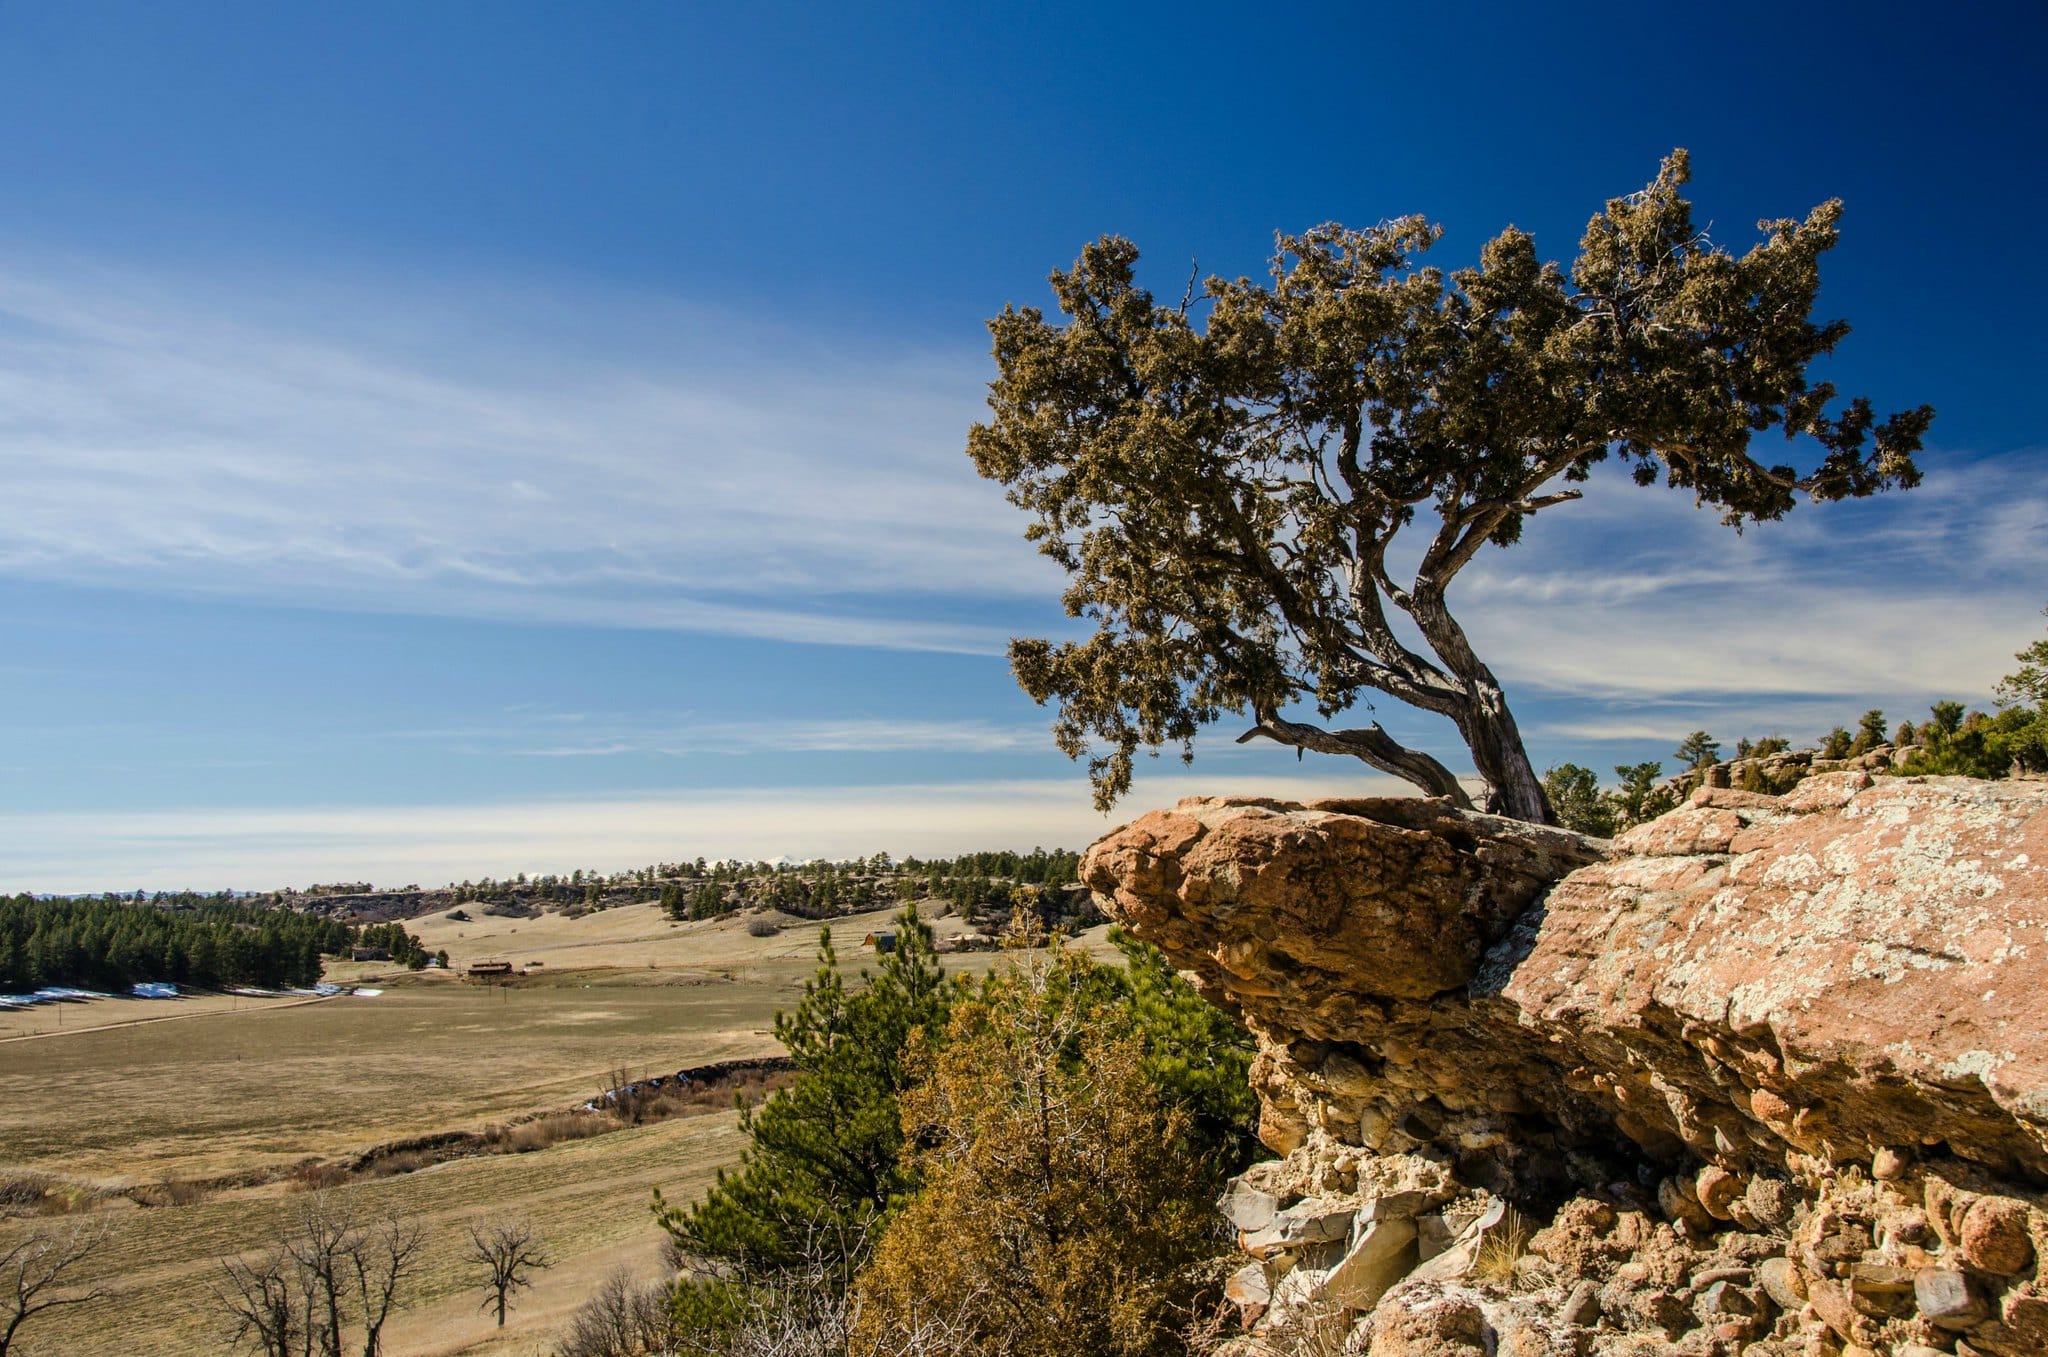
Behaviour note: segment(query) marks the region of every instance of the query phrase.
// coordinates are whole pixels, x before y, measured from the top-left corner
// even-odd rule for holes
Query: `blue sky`
[[[0,889],[268,885],[351,876],[397,883],[689,857],[925,852],[1086,841],[1108,826],[1006,671],[1006,638],[1059,631],[1058,578],[961,451],[991,373],[982,323],[1008,302],[1045,303],[1045,274],[1106,231],[1138,241],[1155,287],[1262,269],[1274,230],[1424,212],[1447,227],[1437,258],[1456,264],[1509,221],[1562,257],[1603,199],[1641,186],[1673,145],[1692,150],[1696,209],[1724,245],[1834,195],[1848,204],[1820,306],[1856,327],[1823,374],[1888,406],[1937,405],[1921,491],[1806,511],[1737,539],[1677,495],[1607,482],[1467,571],[1454,600],[1508,685],[1539,763],[1663,758],[1687,730],[1809,737],[1869,706],[1915,715],[1937,695],[1983,701],[2048,604],[2048,507],[2039,406],[2044,37],[2040,5],[1652,6],[1031,6],[375,5],[0,3],[0,728]],[[1379,786],[1366,769],[1228,741],[1205,740],[1192,769],[1162,760],[1113,819],[1191,791],[1346,792]],[[1389,729],[1452,756],[1450,731],[1383,705]]]

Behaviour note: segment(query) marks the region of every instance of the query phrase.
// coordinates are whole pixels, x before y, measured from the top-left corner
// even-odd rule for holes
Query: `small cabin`
[[[469,965],[466,971],[466,977],[472,979],[492,979],[511,978],[514,974],[513,964],[508,961],[495,960],[475,962]]]
[[[356,962],[390,961],[390,954],[387,948],[372,946],[357,946],[350,949],[350,960]]]
[[[864,940],[864,945],[873,947],[878,955],[886,955],[895,951],[896,937],[894,931],[879,931],[868,934]]]

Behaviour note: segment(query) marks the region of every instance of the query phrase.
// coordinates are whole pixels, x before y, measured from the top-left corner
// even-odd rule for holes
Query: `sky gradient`
[[[340,878],[398,883],[720,856],[772,857],[1080,844],[1154,802],[1210,789],[1314,794],[1386,788],[1367,768],[1209,737],[1191,769],[1164,759],[1107,820],[1006,671],[1010,635],[1067,634],[1057,574],[1020,538],[1024,522],[962,452],[993,370],[982,323],[1007,303],[1049,304],[1045,275],[1104,232],[1134,238],[1162,295],[1202,273],[1259,273],[1276,230],[1423,212],[1447,228],[1433,262],[1456,266],[1509,221],[1564,258],[1603,199],[1641,187],[1674,145],[1693,151],[1695,211],[1719,244],[1745,249],[1758,220],[1846,200],[1818,310],[1855,328],[1819,374],[1888,408],[1935,404],[1922,488],[1730,534],[1681,495],[1608,478],[1465,571],[1452,600],[1508,687],[1538,764],[1664,758],[1688,730],[1808,739],[1872,706],[1915,718],[1938,696],[1984,703],[2048,604],[2048,506],[2038,394],[2048,270],[2037,244],[2048,22],[2041,6],[1723,5],[1710,15],[1635,5],[1352,7],[1030,5],[993,18],[960,6],[205,4],[0,4],[0,669],[0,891],[272,886]],[[1372,716],[1459,765],[1450,728],[1385,702]]]

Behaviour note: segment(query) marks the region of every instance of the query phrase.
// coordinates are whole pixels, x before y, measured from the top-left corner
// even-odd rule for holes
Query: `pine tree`
[[[896,918],[896,945],[865,989],[849,990],[838,967],[828,928],[820,931],[819,968],[794,1011],[777,1016],[775,1030],[800,1074],[758,1110],[742,1113],[742,1127],[752,1139],[737,1173],[722,1176],[700,1204],[683,1208],[655,1201],[660,1223],[708,1280],[680,1294],[679,1309],[715,1307],[719,1278],[755,1277],[816,1262],[821,1247],[831,1256],[830,1284],[845,1288],[886,1219],[915,1185],[903,1162],[899,1099],[912,1077],[905,1055],[913,1032],[941,1028],[956,992],[938,964],[931,931],[908,907]]]

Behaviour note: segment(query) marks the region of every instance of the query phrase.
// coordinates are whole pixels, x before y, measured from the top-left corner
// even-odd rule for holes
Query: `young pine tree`
[[[896,918],[896,944],[866,988],[850,990],[839,972],[828,929],[820,931],[820,966],[794,1010],[777,1016],[775,1032],[796,1065],[798,1077],[758,1109],[742,1113],[741,1127],[752,1139],[736,1174],[723,1174],[701,1203],[673,1208],[656,1198],[658,1220],[703,1279],[678,1292],[679,1317],[712,1320],[730,1308],[720,1301],[721,1288],[770,1277],[779,1270],[814,1269],[826,1254],[826,1283],[844,1289],[884,1222],[915,1184],[903,1161],[899,1099],[913,1076],[905,1054],[914,1032],[942,1027],[956,991],[938,965],[930,929],[908,907]]]

